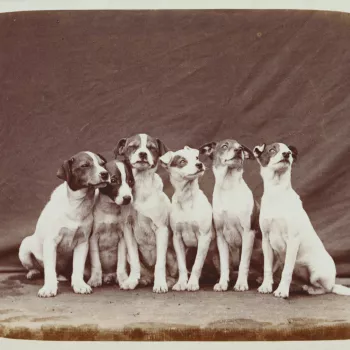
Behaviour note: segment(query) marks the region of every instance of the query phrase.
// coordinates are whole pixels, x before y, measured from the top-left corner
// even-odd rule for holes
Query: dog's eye
[[[185,160],[181,160],[180,165],[185,165],[186,163],[186,161]]]
[[[225,150],[229,147],[227,145],[223,145],[222,148],[223,149]]]
[[[111,183],[116,183],[117,182],[116,178],[111,178]]]
[[[86,168],[89,167],[89,164],[85,164],[87,163],[81,165],[82,168]]]
[[[274,149],[270,149],[269,152],[271,153],[275,153],[275,150]]]
[[[199,157],[196,157],[196,160],[199,160]]]

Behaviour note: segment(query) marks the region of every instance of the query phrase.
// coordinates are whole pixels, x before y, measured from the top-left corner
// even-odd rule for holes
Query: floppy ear
[[[69,185],[71,178],[72,173],[71,170],[71,164],[73,163],[74,159],[74,158],[69,159],[71,160],[65,160],[57,172],[57,177],[62,180],[67,182]]]
[[[296,161],[298,156],[298,151],[296,147],[290,145],[290,146],[287,147],[291,150],[293,159],[295,160],[293,161]]]
[[[207,156],[211,159],[213,159],[213,152],[215,148],[217,143],[215,142],[211,142],[206,144],[205,144],[200,147],[199,150],[200,154],[203,154]]]
[[[254,156],[257,158],[259,158],[263,152],[266,146],[266,144],[264,143],[260,145],[254,147],[253,152]]]
[[[105,163],[103,164],[107,163],[107,161],[101,154],[97,153],[97,155],[100,159],[101,157],[101,160]]]
[[[161,156],[159,159],[161,165],[166,168],[167,167],[168,167],[173,157],[173,153],[172,151],[168,151],[168,152]]]
[[[125,147],[127,139],[128,138],[124,138],[120,140],[119,141],[117,145],[114,150],[114,153],[116,159],[118,155],[124,155]]]
[[[247,147],[243,145],[241,145],[243,149],[244,154],[244,158],[246,159],[250,159],[251,160],[255,159],[255,156],[253,152]]]
[[[169,150],[166,146],[161,140],[157,138],[156,140],[158,145],[160,156],[161,156],[167,153]]]

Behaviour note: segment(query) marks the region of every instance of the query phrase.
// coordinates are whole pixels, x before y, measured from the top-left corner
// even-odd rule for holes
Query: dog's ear
[[[161,165],[166,168],[169,166],[171,162],[173,157],[173,153],[172,151],[168,151],[168,152],[161,156],[159,159]]]
[[[117,159],[118,155],[124,155],[126,142],[127,140],[127,138],[124,138],[118,141],[117,145],[114,150],[115,159]]]
[[[71,179],[72,174],[71,170],[71,166],[74,161],[74,158],[69,159],[71,160],[65,160],[57,172],[57,177],[62,180],[65,181],[69,184]]]
[[[169,150],[165,144],[159,139],[157,138],[156,140],[158,145],[159,153],[160,156],[162,156],[168,152]]]
[[[263,144],[255,146],[253,150],[253,153],[256,158],[259,158],[263,152],[266,146],[266,145],[264,142]]]
[[[107,161],[101,154],[97,153],[96,155],[102,160],[104,166],[107,162]]]
[[[255,158],[255,156],[253,152],[247,147],[243,145],[241,145],[243,149],[244,157],[246,159],[254,160]]]
[[[206,144],[205,144],[200,147],[199,150],[200,154],[203,154],[207,156],[211,159],[213,159],[213,152],[215,148],[217,143],[215,142],[211,142]]]
[[[287,147],[291,150],[293,159],[295,160],[293,161],[296,161],[298,157],[298,151],[296,147],[291,145]]]

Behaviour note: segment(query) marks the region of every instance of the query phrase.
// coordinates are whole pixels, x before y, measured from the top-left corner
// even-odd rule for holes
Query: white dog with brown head
[[[281,143],[274,143],[268,145],[264,144],[254,147],[254,153],[260,166],[264,187],[264,192],[262,198],[260,216],[259,220],[263,238],[262,244],[264,257],[264,280],[258,291],[262,293],[272,293],[273,281],[272,264],[273,266],[274,251],[284,263],[281,281],[274,293],[275,297],[288,298],[293,273],[300,279],[304,281],[303,289],[310,294],[316,294],[333,293],[343,295],[350,295],[350,288],[335,284],[336,272],[335,264],[332,258],[326,250],[322,242],[318,236],[304,208],[298,194],[293,190],[291,182],[291,171],[298,154],[297,148]]]
[[[170,179],[175,191],[173,196],[170,217],[170,223],[173,233],[173,242],[177,258],[179,270],[179,281],[174,285],[173,290],[180,291],[186,290],[191,291],[195,291],[199,289],[199,280],[206,257],[210,248],[211,243],[215,243],[215,234],[212,224],[212,208],[207,198],[203,192],[199,187],[198,179],[204,174],[205,168],[204,164],[199,161],[199,151],[186,146],[184,148],[175,152],[170,151],[163,155],[160,159],[161,164],[166,168],[170,175]],[[197,247],[197,252],[196,257],[189,280],[188,277],[186,263],[186,248]]]
[[[146,134],[138,134],[131,137],[122,139],[119,141],[115,150],[115,156],[122,155],[131,167],[135,181],[133,206],[136,211],[136,218],[133,227],[134,234],[141,256],[141,261],[146,268],[141,270],[140,284],[145,285],[150,281],[149,274],[146,277],[145,271],[154,269],[154,282],[153,291],[157,293],[167,292],[170,285],[174,283],[174,278],[177,274],[177,266],[175,254],[169,243],[169,216],[171,204],[169,199],[163,191],[163,183],[161,177],[156,173],[159,157],[166,153],[167,148],[161,141]]]
[[[58,274],[63,273],[70,268],[69,264],[73,258],[71,284],[75,293],[88,294],[92,292],[91,287],[83,281],[84,269],[89,246],[89,239],[93,223],[93,208],[96,196],[96,189],[107,186],[110,180],[109,174],[104,167],[106,160],[100,155],[89,152],[80,152],[64,162],[57,172],[57,177],[65,182],[58,186],[53,192],[48,202],[44,208],[38,220],[34,234],[25,238],[22,242],[19,251],[19,258],[23,266],[28,270],[27,278],[32,279],[44,272],[44,285],[38,292],[38,297],[51,297],[56,296],[58,287]]]

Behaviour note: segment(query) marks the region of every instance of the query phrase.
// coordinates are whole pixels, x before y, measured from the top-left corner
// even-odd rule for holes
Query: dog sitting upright
[[[191,291],[195,291],[199,289],[199,281],[204,263],[208,253],[209,249],[213,252],[216,247],[215,242],[215,234],[212,223],[212,208],[206,196],[199,187],[198,180],[205,172],[205,167],[203,163],[199,161],[199,151],[186,146],[184,148],[175,152],[170,151],[163,155],[160,159],[161,164],[166,168],[170,175],[170,181],[174,188],[175,192],[172,198],[172,207],[170,215],[170,223],[173,234],[173,243],[177,257],[179,272],[179,281],[173,286],[173,290],[180,291],[186,290]],[[194,264],[191,273],[190,279],[188,280],[186,261],[186,250],[190,247],[197,247],[197,252]]]
[[[131,205],[133,198],[132,191],[134,184],[134,179],[130,165],[124,161],[117,161],[113,160],[106,164],[106,168],[110,175],[111,181],[106,187],[100,189],[99,193],[94,209],[94,219],[93,230],[90,240],[90,247],[89,247],[91,267],[91,276],[88,282],[89,286],[96,287],[102,285],[102,283],[109,284],[117,282],[121,289],[133,289],[137,286],[140,276],[140,265],[136,242],[133,236],[132,229],[132,223],[134,219],[134,210]],[[128,250],[131,271],[129,279],[126,270],[127,252]]]
[[[234,287],[235,291],[244,291],[248,290],[248,275],[255,238],[256,234],[259,230],[258,223],[258,208],[257,204],[254,200],[253,195],[243,178],[243,164],[246,159],[255,160],[253,152],[233,139],[228,139],[218,142],[212,142],[204,145],[200,148],[200,152],[208,156],[213,162],[213,171],[215,178],[215,184],[213,194],[213,213],[214,221],[217,237],[217,241],[220,257],[220,266],[221,274],[219,282],[214,287],[214,291],[227,291],[230,273],[229,258],[229,251],[231,251],[233,264],[237,264],[237,258],[239,261],[239,250],[241,250],[241,255],[239,266],[238,278]]]
[[[19,258],[22,264],[28,271],[27,278],[31,279],[40,274],[43,267],[44,271],[44,285],[38,292],[38,297],[51,297],[57,295],[57,272],[64,271],[73,257],[73,267],[71,281],[74,292],[84,294],[92,293],[91,287],[84,282],[84,268],[89,247],[88,242],[93,222],[92,212],[95,199],[96,188],[105,187],[109,181],[109,174],[103,166],[106,161],[102,156],[87,152],[80,152],[64,162],[57,173],[57,177],[65,181],[54,190],[49,201],[43,210],[38,220],[34,234],[25,238],[22,242],[19,251]]]
[[[292,146],[288,146],[282,143],[274,143],[267,145],[263,144],[255,147],[253,152],[259,163],[264,186],[264,191],[261,203],[260,222],[263,238],[262,244],[264,257],[264,280],[258,291],[262,293],[271,293],[273,285],[273,275],[272,271],[273,257],[274,251],[284,263],[281,280],[278,287],[273,294],[277,297],[288,298],[293,274],[304,281],[303,289],[310,294],[317,294],[332,293],[350,296],[350,288],[335,284],[336,272],[335,264],[314,229],[298,195],[293,189],[291,183],[291,173],[292,165],[297,158],[297,149]]]
[[[175,254],[169,245],[169,227],[170,200],[163,191],[163,183],[160,177],[156,172],[158,164],[158,160],[167,150],[166,146],[159,140],[145,134],[138,134],[129,138],[125,138],[120,140],[115,150],[115,156],[122,155],[132,168],[135,181],[133,206],[136,211],[136,219],[133,226],[135,238],[141,255],[140,257],[145,268],[152,269],[154,266],[154,282],[153,291],[157,293],[168,292],[166,268],[170,274],[168,281],[170,286],[177,273],[177,264]],[[146,284],[144,275],[145,269],[141,269],[141,275],[140,284]]]

